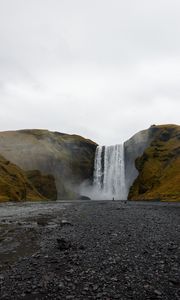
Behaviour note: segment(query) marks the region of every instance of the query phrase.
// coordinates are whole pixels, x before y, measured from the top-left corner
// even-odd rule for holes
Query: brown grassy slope
[[[33,201],[40,200],[45,200],[46,198],[37,191],[29,181],[26,176],[25,172],[20,169],[19,167],[7,160],[2,156],[0,154],[0,202],[5,201],[16,201],[35,200]]]
[[[30,171],[27,171],[25,172],[28,179],[31,183],[36,189],[39,193],[45,197],[50,200],[56,200],[57,198],[57,192],[55,182],[55,178],[51,175],[42,175],[40,171],[38,170],[34,170]]]
[[[160,126],[155,126],[151,127],[151,133],[153,136],[153,140],[151,144],[145,151],[143,155],[136,160],[136,167],[139,171],[139,175],[135,181],[130,189],[129,196],[129,200],[165,200],[180,201],[180,126],[174,125],[162,125]]]

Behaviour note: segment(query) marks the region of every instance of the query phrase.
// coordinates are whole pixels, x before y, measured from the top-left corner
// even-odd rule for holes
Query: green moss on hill
[[[40,172],[34,171],[29,172],[28,174],[16,165],[7,160],[2,156],[0,154],[0,202],[9,201],[29,201],[27,200],[34,201],[45,200],[49,199],[48,194],[51,190],[53,192],[50,194],[55,196],[57,194],[55,186],[54,179],[50,176],[43,176]]]
[[[139,175],[130,189],[129,196],[129,200],[159,200],[180,201],[180,126],[174,125],[162,125],[160,126],[152,126],[150,129],[150,133],[153,138],[151,145],[147,148],[142,156],[136,159],[136,167],[139,171]]]

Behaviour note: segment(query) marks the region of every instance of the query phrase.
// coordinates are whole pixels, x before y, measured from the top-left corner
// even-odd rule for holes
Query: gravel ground
[[[117,299],[135,299],[139,300],[150,299],[176,300],[180,298],[180,203],[145,203],[114,201],[89,201],[70,204],[61,209],[61,205],[54,210],[31,216],[0,218],[0,299],[33,299],[60,299],[71,300],[102,299],[106,300]]]

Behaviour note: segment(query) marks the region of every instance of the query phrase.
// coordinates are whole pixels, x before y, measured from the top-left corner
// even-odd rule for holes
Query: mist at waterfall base
[[[124,147],[123,143],[118,145],[110,146],[98,146],[96,150],[95,156],[94,169],[93,184],[91,187],[86,185],[82,186],[82,192],[89,196],[93,200],[127,200],[127,191],[125,179],[125,168],[124,151]]]

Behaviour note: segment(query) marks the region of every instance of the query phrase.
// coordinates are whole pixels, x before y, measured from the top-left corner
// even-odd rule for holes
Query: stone
[[[154,290],[154,292],[157,296],[161,296],[163,294],[158,290]]]
[[[63,238],[57,238],[58,247],[61,251],[66,250],[70,250],[68,249],[72,248],[72,246],[71,242],[66,240]]]

